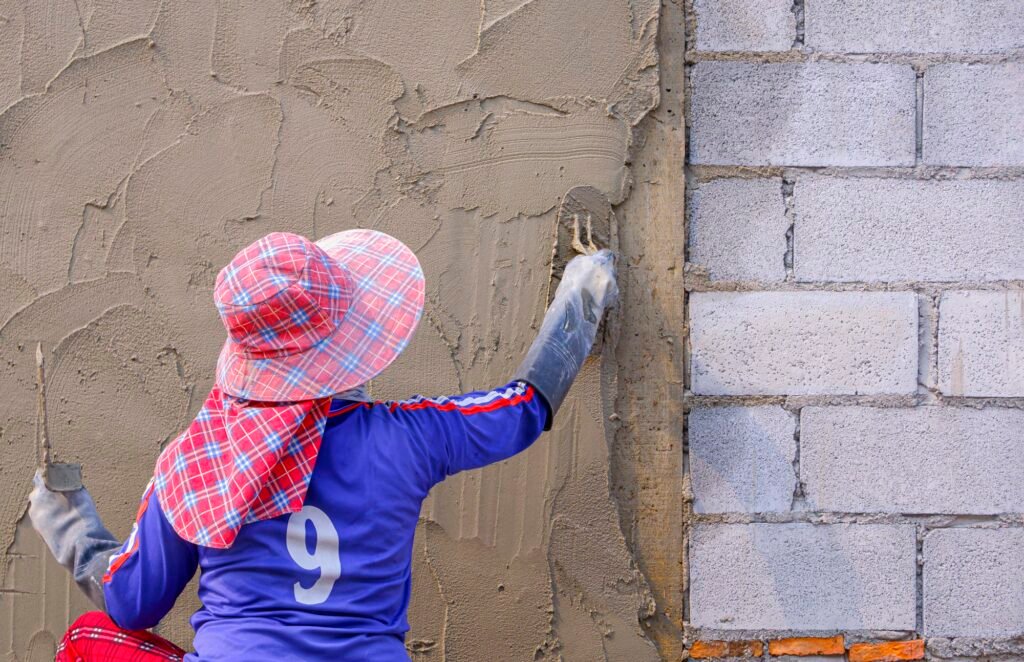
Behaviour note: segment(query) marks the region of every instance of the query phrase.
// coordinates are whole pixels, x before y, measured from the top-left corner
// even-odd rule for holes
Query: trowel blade
[[[596,188],[588,186],[579,186],[571,189],[563,195],[557,214],[548,295],[548,304],[552,300],[565,268],[569,261],[580,253],[573,247],[574,225],[579,224],[583,235],[582,239],[600,248],[606,248],[618,251],[618,238],[614,212],[605,194]],[[589,226],[589,237],[587,232]]]
[[[43,471],[43,477],[45,485],[50,491],[59,492],[70,492],[79,490],[83,488],[82,475],[82,469],[80,464],[72,463],[54,463],[46,466]]]

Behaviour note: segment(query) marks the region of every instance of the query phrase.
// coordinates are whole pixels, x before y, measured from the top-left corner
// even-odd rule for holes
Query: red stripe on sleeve
[[[412,403],[394,403],[390,406],[393,413],[398,408],[406,411],[411,411],[429,408],[444,411],[451,411],[455,410],[464,415],[469,415],[488,412],[529,402],[533,399],[535,393],[532,386],[528,385],[526,391],[522,394],[509,398],[499,398],[490,403],[465,407],[461,407],[451,400],[443,404],[428,400]]]

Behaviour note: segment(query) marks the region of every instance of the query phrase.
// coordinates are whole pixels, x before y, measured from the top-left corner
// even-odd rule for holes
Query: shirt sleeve
[[[431,460],[432,485],[458,472],[474,469],[507,459],[528,448],[544,431],[548,416],[548,409],[539,393],[530,385],[521,381],[514,381],[499,388],[488,391],[477,391],[453,397],[431,398],[418,398],[390,404],[393,411],[405,418],[421,443],[425,444],[425,455]]]
[[[140,630],[155,626],[172,608],[178,596],[195,573],[198,565],[198,553],[197,546],[180,538],[165,517],[151,481],[142,498],[133,530],[117,554],[111,557],[109,568],[102,580],[107,612],[118,626],[128,630]]]

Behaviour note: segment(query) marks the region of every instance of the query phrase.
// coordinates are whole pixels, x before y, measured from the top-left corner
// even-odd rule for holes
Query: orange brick
[[[705,659],[723,657],[760,657],[763,653],[763,644],[759,641],[695,641],[692,646],[689,655],[690,659]]]
[[[896,662],[906,660],[918,660],[924,658],[925,648],[924,640],[877,643],[859,643],[851,646],[849,652],[849,662]]]
[[[845,644],[843,635],[837,635],[833,637],[818,638],[804,637],[779,639],[768,643],[770,655],[788,655],[799,656],[822,655],[843,655],[845,651]]]

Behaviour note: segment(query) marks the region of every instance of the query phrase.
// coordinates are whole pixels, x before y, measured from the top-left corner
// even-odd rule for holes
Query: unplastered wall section
[[[688,255],[689,383],[688,449],[689,523],[688,655],[697,658],[817,655],[821,659],[1020,659],[1024,626],[1021,542],[1024,522],[1024,247],[1024,4],[1015,0],[694,0],[688,7]]]
[[[371,388],[380,397],[454,393],[503,383],[525,351],[543,315],[558,199],[573,186],[596,186],[616,205],[625,270],[620,343],[587,364],[553,431],[520,458],[453,479],[432,494],[416,537],[409,651],[418,660],[648,660],[680,657],[682,613],[681,440],[682,197],[682,11],[670,2],[662,24],[657,1],[601,0],[586,7],[558,0],[349,1],[345,0],[182,2],[87,0],[0,0],[0,445],[0,655],[13,660],[50,659],[64,626],[86,606],[47,554],[23,515],[36,455],[34,345],[41,343],[48,362],[49,431],[58,460],[82,462],[86,481],[112,531],[125,536],[160,448],[187,424],[212,384],[215,357],[225,335],[210,300],[215,275],[237,250],[269,231],[285,230],[315,237],[356,226],[391,232],[417,251],[429,282],[425,315],[411,348]],[[187,618],[197,605],[189,590],[159,631],[188,646]],[[676,49],[665,104],[659,106],[658,40]]]

